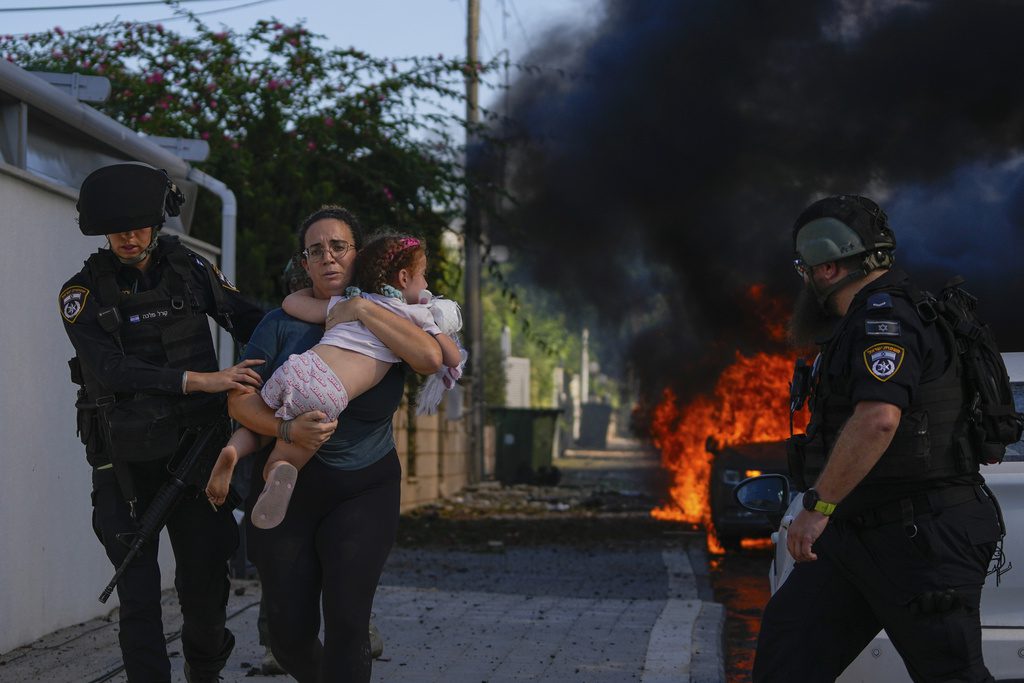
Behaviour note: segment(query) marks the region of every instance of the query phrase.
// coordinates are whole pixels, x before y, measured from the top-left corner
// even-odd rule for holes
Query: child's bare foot
[[[267,475],[265,487],[254,506],[252,513],[252,524],[258,528],[267,529],[275,527],[283,521],[292,495],[298,472],[295,466],[285,461],[280,461],[272,466]]]
[[[228,494],[234,468],[238,458],[237,451],[233,445],[227,445],[222,450],[212,469],[205,491],[210,502],[218,506],[223,504]]]

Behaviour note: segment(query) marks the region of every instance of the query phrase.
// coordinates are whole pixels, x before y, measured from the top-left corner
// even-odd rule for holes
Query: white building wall
[[[75,387],[70,383],[67,361],[74,353],[58,315],[57,298],[61,284],[81,268],[84,260],[104,240],[82,236],[77,229],[75,204],[78,192],[44,181],[0,161],[0,407],[0,654],[55,630],[105,614],[118,603],[116,594],[103,606],[97,597],[114,572],[91,528],[91,470],[85,460],[84,449],[75,434]],[[172,586],[173,559],[165,537],[161,544],[164,586]]]

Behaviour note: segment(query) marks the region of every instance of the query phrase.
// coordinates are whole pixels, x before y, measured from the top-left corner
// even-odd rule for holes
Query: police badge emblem
[[[69,286],[59,294],[59,303],[61,315],[67,323],[74,323],[82,311],[89,292],[87,288],[79,286]]]
[[[905,355],[905,350],[899,345],[887,343],[880,343],[872,346],[864,351],[865,364],[870,374],[878,380],[884,382],[888,380],[897,373],[901,366]]]

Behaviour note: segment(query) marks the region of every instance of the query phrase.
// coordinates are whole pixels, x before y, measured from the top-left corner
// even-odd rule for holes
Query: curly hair
[[[355,285],[365,292],[381,293],[384,285],[397,286],[397,276],[402,269],[411,269],[421,256],[426,257],[425,243],[422,239],[406,234],[391,232],[386,232],[373,235],[358,252],[355,263]]]
[[[315,223],[324,219],[333,219],[341,222],[348,226],[353,236],[354,246],[357,250],[361,248],[364,240],[364,230],[357,217],[350,211],[338,205],[325,204],[305,218],[301,223],[297,231],[298,246],[299,252],[306,248],[305,238],[309,228]]]

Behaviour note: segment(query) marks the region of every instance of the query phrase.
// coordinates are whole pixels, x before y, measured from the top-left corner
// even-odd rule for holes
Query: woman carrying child
[[[393,364],[402,361],[360,322],[348,322],[329,328],[319,343],[307,352],[290,356],[262,387],[261,395],[269,407],[276,409],[276,415],[288,421],[302,414],[317,410],[324,412],[326,421],[333,421],[349,402],[377,384]],[[426,252],[422,240],[408,235],[385,233],[374,236],[359,253],[355,262],[356,281],[367,293],[349,287],[347,294],[360,295],[413,322],[435,337],[441,347],[444,365],[461,373],[462,354],[455,341],[438,327],[435,315],[444,322],[444,309],[428,307],[430,297],[425,276],[427,265]],[[287,434],[291,426],[286,422],[264,469],[265,486],[252,511],[251,518],[256,528],[271,528],[282,522],[300,470],[317,451],[292,442]],[[210,477],[207,492],[213,504],[221,505],[227,496],[233,471],[238,459],[251,454],[270,441],[243,427],[236,431],[221,453]],[[288,295],[281,306],[287,314],[310,323],[324,324],[330,309],[343,298],[335,296],[326,301],[315,297],[311,288]]]
[[[385,561],[396,536],[399,513],[401,470],[394,444],[392,418],[405,391],[404,366],[424,375],[440,370],[443,355],[439,343],[416,324],[363,297],[351,297],[332,308],[329,322],[360,321],[404,362],[390,365],[381,380],[352,401],[334,422],[316,422],[326,441],[298,474],[295,493],[282,523],[272,529],[246,528],[249,552],[260,573],[273,653],[284,668],[301,683],[340,680],[359,682],[370,680],[369,619],[375,590]],[[313,297],[324,301],[341,294],[353,281],[353,263],[364,238],[356,217],[340,207],[324,207],[303,221],[298,234],[303,266],[311,278]],[[315,347],[324,333],[323,327],[296,319],[278,309],[268,314],[254,332],[244,357],[267,361],[258,368],[265,382],[289,357]],[[229,397],[230,415],[252,431],[265,436],[280,436],[288,423],[268,407],[258,392],[236,392]],[[312,420],[322,420],[327,416],[320,410],[298,417],[293,424],[306,436]],[[319,641],[321,602],[324,616],[324,643]],[[262,462],[253,470],[262,474]]]

